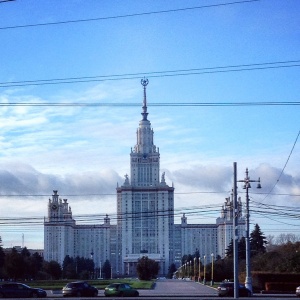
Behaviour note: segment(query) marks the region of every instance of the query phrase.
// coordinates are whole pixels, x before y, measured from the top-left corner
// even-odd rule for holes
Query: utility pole
[[[237,164],[235,161],[233,164],[234,173],[233,184],[233,214],[234,212],[233,221],[233,239],[234,269],[234,299],[239,298],[239,292],[238,271],[238,213],[237,192]]]
[[[245,284],[246,288],[250,290],[252,296],[253,291],[252,290],[252,285],[251,266],[251,257],[250,238],[249,234],[250,222],[249,201],[249,196],[248,189],[251,188],[250,182],[257,182],[257,188],[259,189],[261,188],[260,179],[259,177],[258,180],[251,180],[248,174],[248,168],[246,168],[246,175],[244,179],[242,180],[238,180],[238,182],[240,182],[244,183],[243,188],[244,189],[246,189],[246,273]]]

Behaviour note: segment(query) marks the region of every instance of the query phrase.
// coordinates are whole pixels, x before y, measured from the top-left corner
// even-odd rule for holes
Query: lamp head
[[[258,180],[257,188],[260,189],[261,189],[260,178]]]
[[[244,186],[243,184],[243,189],[251,188],[251,185],[249,181],[247,182],[245,182]]]

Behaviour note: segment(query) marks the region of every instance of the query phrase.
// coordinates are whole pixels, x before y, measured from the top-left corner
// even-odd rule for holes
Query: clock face
[[[53,209],[51,210],[57,210],[58,208],[58,207],[56,204],[52,204],[51,208]]]

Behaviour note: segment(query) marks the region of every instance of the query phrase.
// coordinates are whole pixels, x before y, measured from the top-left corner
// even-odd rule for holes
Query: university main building
[[[110,224],[110,218],[106,215],[102,224],[86,225],[78,225],[72,216],[72,212],[67,199],[60,199],[57,191],[53,191],[52,197],[48,203],[48,215],[45,219],[44,226],[44,260],[49,261],[53,260],[62,264],[65,256],[76,257],[93,258],[96,268],[100,268],[107,259],[111,263],[113,276],[124,275],[132,276],[136,274],[136,264],[139,258],[146,256],[160,263],[160,275],[167,274],[170,265],[174,262],[178,268],[181,264],[182,255],[194,254],[197,249],[201,257],[206,256],[209,262],[212,254],[216,256],[224,257],[226,250],[232,239],[233,233],[233,203],[232,198],[226,198],[224,205],[221,209],[221,214],[214,224],[189,224],[184,213],[181,219],[181,224],[174,224],[174,186],[169,186],[166,182],[164,173],[160,174],[160,157],[159,148],[155,146],[153,137],[154,133],[148,118],[147,106],[146,87],[148,83],[148,79],[142,79],[143,93],[142,119],[139,123],[136,135],[136,143],[130,154],[130,176],[126,175],[124,183],[116,188],[117,198],[117,224]],[[242,214],[242,205],[239,198],[238,212],[239,218],[239,235],[242,236],[245,230],[245,220]]]

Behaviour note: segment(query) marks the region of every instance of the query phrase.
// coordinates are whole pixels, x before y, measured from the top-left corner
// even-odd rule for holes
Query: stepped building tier
[[[160,156],[159,149],[154,143],[154,132],[148,119],[146,88],[148,84],[148,79],[141,79],[143,89],[142,116],[136,132],[136,143],[130,152],[130,177],[127,173],[124,178],[124,182],[116,187],[117,203],[117,224],[111,224],[110,219],[107,215],[103,218],[103,223],[92,225],[78,225],[72,216],[72,211],[67,199],[60,199],[57,191],[53,191],[52,197],[48,203],[48,214],[44,222],[44,258],[48,261],[54,260],[62,264],[65,256],[92,258],[96,269],[101,274],[100,270],[103,263],[108,259],[111,265],[113,277],[124,276],[136,276],[136,264],[141,256],[147,256],[160,264],[160,275],[166,275],[171,264],[175,263],[178,268],[182,265],[182,257],[189,254],[193,255],[196,251],[209,262],[212,257],[224,257],[233,236],[233,203],[232,196],[225,199],[224,205],[221,209],[221,216],[217,218],[215,224],[188,224],[187,217],[184,213],[179,224],[174,224],[174,184],[168,185],[165,177],[165,173],[160,171]],[[239,198],[238,209],[238,227],[239,237],[243,237],[245,230],[245,220],[242,214],[242,204]]]
[[[117,205],[118,223],[117,225],[121,243],[120,248],[121,255],[120,268],[122,273],[130,274],[135,273],[136,266],[138,259],[145,255],[159,263],[162,274],[166,274],[170,265],[173,261],[174,225],[174,187],[166,185],[164,172],[160,177],[160,157],[159,150],[154,144],[154,132],[148,119],[146,89],[149,80],[142,79],[144,94],[142,110],[142,119],[139,123],[136,135],[136,144],[130,154],[130,172],[131,176],[125,175],[125,180],[122,186],[117,188]]]

